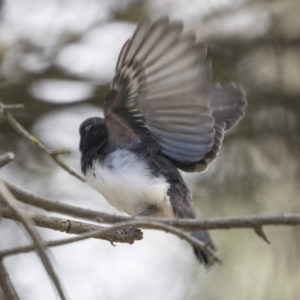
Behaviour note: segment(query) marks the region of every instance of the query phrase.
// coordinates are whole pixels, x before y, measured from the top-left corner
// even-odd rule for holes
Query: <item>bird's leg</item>
[[[145,211],[144,211],[134,216],[135,217],[143,217],[151,215],[157,212],[158,211],[158,207],[154,205],[149,206]]]
[[[134,216],[133,215],[133,219],[135,217],[143,217],[151,215],[157,212],[158,211],[158,207],[154,205],[153,205],[151,206],[150,206],[144,211]],[[124,229],[125,234],[132,234],[132,231],[134,231],[137,229],[130,227],[128,227]]]

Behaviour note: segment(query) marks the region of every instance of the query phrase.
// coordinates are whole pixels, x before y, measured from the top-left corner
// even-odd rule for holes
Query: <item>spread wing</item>
[[[211,74],[211,68],[206,56],[206,46],[197,42],[194,34],[184,33],[182,23],[171,22],[166,18],[162,18],[153,23],[147,18],[139,24],[132,38],[126,42],[121,51],[116,68],[116,73],[104,109],[111,142],[117,145],[130,141],[137,142],[142,138],[143,133],[148,132],[159,142],[163,154],[178,163],[188,164],[200,161],[206,155],[222,140],[223,134],[215,123],[210,106]]]
[[[116,68],[116,74],[112,83],[105,107],[106,124],[109,131],[110,141],[116,145],[121,145],[128,142],[138,142],[142,139],[144,134],[150,134],[159,142],[163,154],[173,161],[176,167],[187,172],[204,172],[210,163],[214,161],[219,153],[225,132],[238,123],[244,115],[247,104],[244,91],[233,84],[222,87],[218,85],[211,87],[211,68],[206,56],[206,46],[197,42],[194,34],[184,33],[182,23],[176,22],[171,22],[166,18],[162,18],[153,23],[147,18],[139,24],[132,38],[126,42],[121,51]]]

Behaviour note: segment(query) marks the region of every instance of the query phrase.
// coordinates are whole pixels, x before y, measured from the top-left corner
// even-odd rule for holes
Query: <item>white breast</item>
[[[139,160],[135,154],[127,150],[119,149],[107,156],[104,162],[94,163],[93,167],[87,172],[86,176],[87,182],[103,195],[110,204],[119,210],[127,213],[133,216],[143,212],[151,205],[155,205],[159,208],[159,212],[154,216],[165,217],[173,217],[173,213],[167,192],[170,186],[163,177],[157,177],[152,174],[146,162]]]

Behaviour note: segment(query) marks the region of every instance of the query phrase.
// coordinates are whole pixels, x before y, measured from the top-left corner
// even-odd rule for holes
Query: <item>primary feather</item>
[[[119,130],[124,132],[124,127],[142,126],[152,134],[160,144],[163,153],[169,158],[182,163],[189,163],[199,161],[212,148],[214,141],[214,121],[209,103],[209,96],[211,76],[210,65],[206,58],[206,46],[197,42],[194,35],[182,33],[182,22],[171,22],[164,18],[152,23],[147,19],[140,23],[131,40],[127,41],[120,54],[116,69],[116,75],[110,88],[114,93],[112,97],[108,98],[106,105],[106,114],[108,129],[112,128],[110,118],[116,120],[115,115],[119,117],[120,125]],[[115,144],[121,144],[125,142],[124,135],[120,138],[120,134],[114,128],[110,133]]]

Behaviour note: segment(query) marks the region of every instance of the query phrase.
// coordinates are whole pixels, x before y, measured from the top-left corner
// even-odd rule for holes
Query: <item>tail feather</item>
[[[171,201],[174,213],[176,217],[184,219],[195,219],[196,215],[192,205],[192,197],[190,191],[186,185],[182,180],[181,184],[174,184],[171,195]],[[215,251],[217,250],[208,232],[206,231],[197,230],[189,232],[191,235],[205,244],[210,250]],[[194,247],[194,252],[199,262],[205,266],[208,270],[214,263],[214,260],[205,252],[201,249]]]
[[[208,269],[214,264],[214,260],[210,257],[205,252],[200,249],[196,247],[192,247],[194,248],[194,252],[199,262],[204,265],[205,268]],[[209,233],[205,231],[192,231],[191,234],[194,237],[198,239],[206,244],[208,244],[208,249],[215,251],[217,250],[213,242],[210,237]]]

